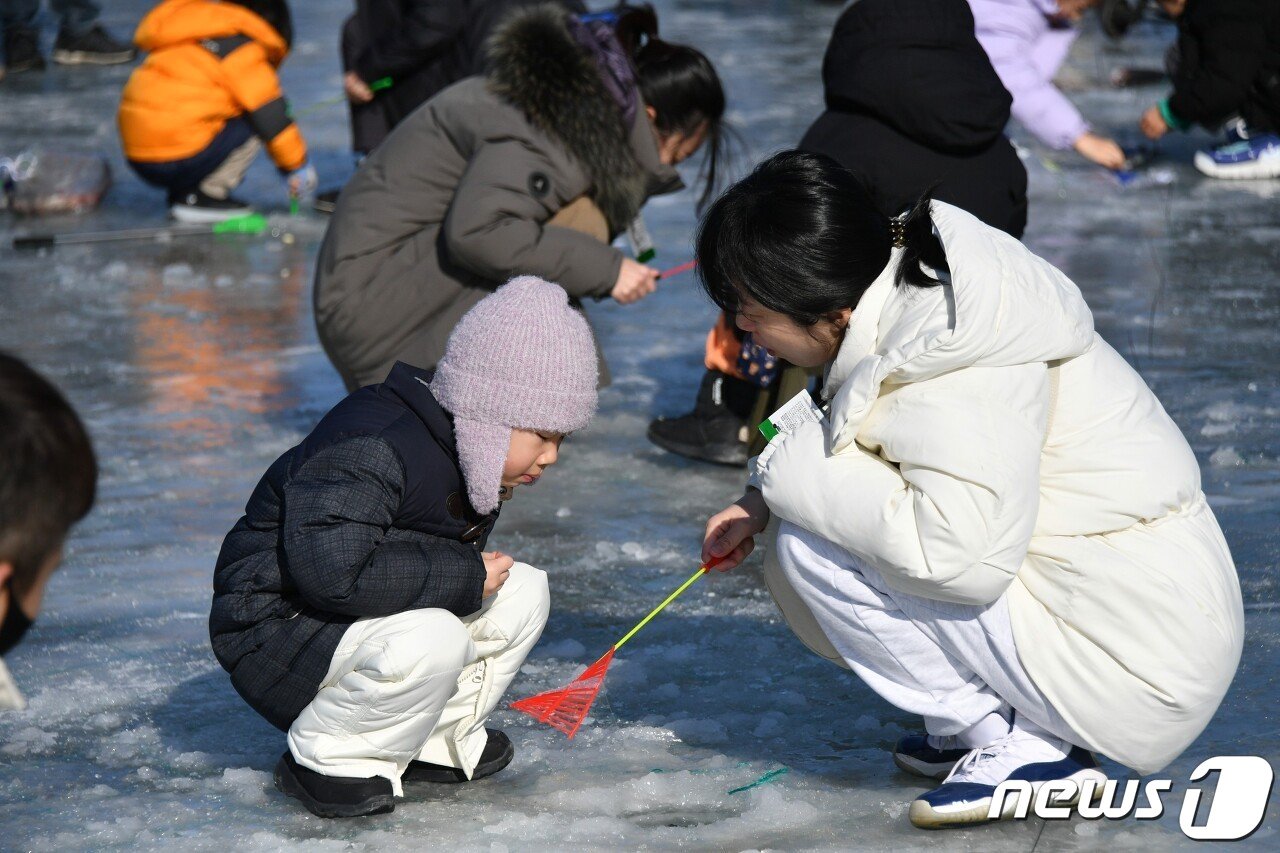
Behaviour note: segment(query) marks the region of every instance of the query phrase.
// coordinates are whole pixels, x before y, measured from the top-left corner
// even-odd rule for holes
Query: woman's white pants
[[[800,639],[817,654],[852,670],[878,694],[897,708],[924,716],[926,730],[935,736],[957,735],[996,712],[1008,719],[1010,709],[1069,742],[1083,743],[1037,688],[1021,664],[1015,646],[1005,596],[986,606],[954,604],[896,592],[886,585],[878,571],[848,551],[796,525],[783,521],[777,528],[776,546],[765,556],[765,579],[785,618]]]
[[[402,795],[400,777],[413,759],[459,768],[470,777],[487,742],[485,723],[540,636],[549,614],[547,574],[524,563],[515,563],[504,586],[473,615],[461,619],[442,609],[422,609],[353,622],[342,637],[317,696],[294,721],[288,733],[288,747],[299,764],[326,775],[366,778],[380,776],[390,780],[397,796]]]

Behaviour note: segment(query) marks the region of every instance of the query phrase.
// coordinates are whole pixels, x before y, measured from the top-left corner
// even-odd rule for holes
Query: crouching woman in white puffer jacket
[[[893,756],[902,769],[946,780],[911,803],[911,822],[928,827],[983,822],[1000,781],[1102,780],[1093,750],[1147,775],[1174,760],[1206,727],[1232,680],[1242,651],[1243,613],[1237,576],[1227,545],[1201,490],[1197,463],[1185,439],[1139,376],[1094,330],[1091,314],[1075,284],[1016,240],[947,204],[923,202],[901,220],[881,217],[852,175],[821,156],[784,151],[728,191],[708,212],[697,240],[701,274],[710,297],[761,344],[793,364],[825,368],[826,419],[775,437],[757,460],[747,494],[708,521],[703,557],[730,555],[720,568],[738,565],[773,519],[777,538],[766,562],[766,578],[789,624],[813,650],[854,671],[888,702],[924,717],[927,735],[903,738]]]

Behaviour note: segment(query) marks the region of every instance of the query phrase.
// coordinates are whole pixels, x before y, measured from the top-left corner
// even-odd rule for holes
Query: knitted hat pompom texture
[[[470,501],[475,510],[485,515],[498,507],[502,474],[513,429],[566,434],[586,427],[596,411],[598,368],[593,334],[583,314],[570,305],[567,292],[558,285],[533,276],[516,277],[470,308],[453,330],[429,387],[440,405],[453,416],[459,458]]]

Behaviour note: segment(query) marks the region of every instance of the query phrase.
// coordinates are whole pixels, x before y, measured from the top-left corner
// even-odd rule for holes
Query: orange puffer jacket
[[[283,173],[302,167],[308,158],[305,143],[290,114],[275,71],[288,53],[288,45],[275,29],[245,7],[216,0],[164,0],[143,19],[134,37],[137,46],[151,55],[133,73],[125,87],[118,118],[126,158],[140,162],[164,162],[188,158],[204,150],[230,120],[242,115],[265,143],[274,162]]]

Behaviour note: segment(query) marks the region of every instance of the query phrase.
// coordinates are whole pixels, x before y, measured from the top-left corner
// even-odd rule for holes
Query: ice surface
[[[244,706],[210,655],[205,626],[214,556],[259,475],[339,398],[342,388],[317,345],[308,296],[323,221],[283,219],[284,190],[267,162],[252,168],[244,194],[276,212],[272,239],[188,240],[109,245],[19,255],[0,249],[0,346],[17,351],[56,378],[90,422],[104,471],[99,506],[73,537],[36,629],[7,663],[32,700],[29,710],[0,718],[0,848],[20,850],[533,850],[553,848],[838,849],[1135,850],[1191,848],[1176,827],[1176,799],[1161,822],[1021,822],[941,835],[911,829],[904,805],[926,786],[894,769],[886,750],[919,722],[883,704],[851,675],[810,655],[782,624],[754,566],[702,580],[621,652],[588,722],[572,742],[517,713],[497,715],[519,749],[515,763],[498,777],[467,787],[412,786],[392,816],[337,823],[317,820],[273,790],[270,777],[283,737]],[[1177,177],[1172,184],[1120,188],[1111,176],[1020,137],[1027,150],[1033,195],[1028,243],[1080,282],[1104,335],[1142,371],[1191,441],[1241,573],[1250,618],[1244,660],[1231,694],[1204,736],[1168,771],[1179,795],[1192,767],[1209,755],[1241,753],[1280,758],[1276,721],[1280,603],[1275,577],[1280,503],[1280,335],[1278,184],[1214,183],[1195,174],[1189,158],[1208,135],[1170,138],[1159,166]],[[712,309],[685,275],[637,306],[590,306],[617,381],[602,397],[599,421],[566,444],[560,468],[505,511],[494,546],[550,571],[555,605],[545,637],[517,678],[513,698],[564,685],[695,569],[703,519],[737,494],[741,473],[686,462],[656,450],[643,437],[649,417],[690,407]],[[701,43],[725,74],[735,120],[752,158],[795,143],[820,106],[818,65],[837,7],[812,0],[659,2],[665,36]],[[128,68],[57,69],[0,83],[0,152],[37,140],[108,153],[119,181],[95,214],[35,221],[0,218],[0,246],[15,228],[98,229],[161,224],[164,200],[133,177],[118,155],[113,110]],[[1117,64],[1158,63],[1162,34],[1146,24],[1120,49],[1091,32],[1078,43],[1071,66],[1076,98],[1096,124],[1130,134],[1138,113],[1162,88],[1117,91],[1101,86]],[[336,34],[349,0],[295,2],[298,50],[282,71],[288,94],[301,107],[339,92]],[[657,201],[645,212],[664,267],[690,258],[693,193]],[[350,169],[344,111],[308,114],[301,123],[325,182]],[[122,0],[107,5],[106,24],[125,34],[150,3]],[[1239,848],[1276,849],[1274,802],[1266,825]],[[783,767],[790,772],[748,792],[727,794]]]

